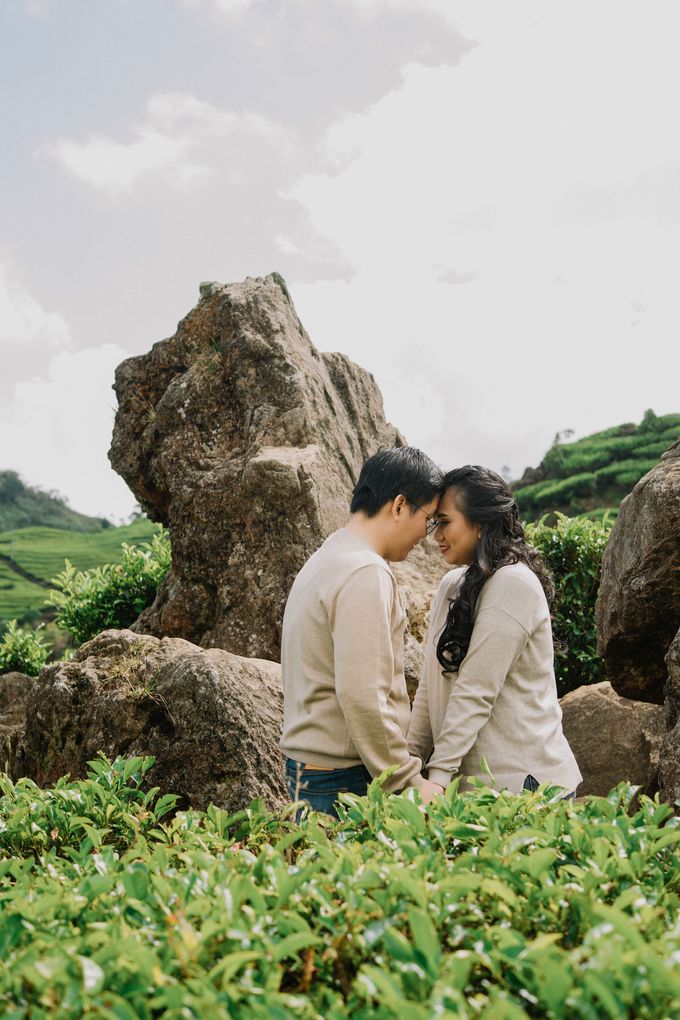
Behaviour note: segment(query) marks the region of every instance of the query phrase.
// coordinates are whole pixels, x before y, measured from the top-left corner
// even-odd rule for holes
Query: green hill
[[[657,416],[649,409],[639,425],[626,423],[572,442],[555,441],[538,468],[527,468],[522,478],[511,485],[524,519],[533,520],[547,513],[562,512],[571,516],[585,513],[591,516],[599,516],[606,509],[617,511],[619,504],[641,477],[654,467],[662,453],[680,437],[680,414]]]
[[[7,530],[0,533],[0,626],[10,619],[33,619],[43,610],[51,579],[63,569],[65,559],[69,559],[77,569],[86,569],[106,563],[120,562],[122,544],[138,545],[150,539],[156,526],[147,519],[141,519],[128,525],[87,532],[46,527],[29,527]]]
[[[30,527],[35,525],[84,532],[95,532],[112,527],[111,522],[104,518],[91,517],[78,513],[67,506],[63,499],[56,494],[45,492],[25,484],[16,472],[10,470],[0,471],[0,531]]]

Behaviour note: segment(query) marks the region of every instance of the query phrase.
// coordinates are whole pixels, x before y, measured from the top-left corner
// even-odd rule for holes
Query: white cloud
[[[184,6],[189,7],[208,5],[216,15],[221,16],[232,17],[242,15],[254,6],[262,4],[264,0],[182,0]]]
[[[46,379],[35,379],[17,384],[13,399],[0,418],[0,446],[3,461],[0,468],[17,470],[28,483],[67,493],[73,509],[93,515],[118,518],[128,516],[136,501],[125,484],[109,467],[107,456],[113,425],[115,397],[111,388],[116,367],[128,354],[120,347],[110,344],[103,347],[57,354],[50,362]]]
[[[427,9],[432,0],[333,0],[338,5],[344,5],[349,7],[360,16],[371,18],[375,16],[385,9],[392,9],[398,11],[411,11],[419,7]],[[231,19],[244,15],[252,9],[265,6],[268,0],[181,0],[185,7],[202,7],[207,6],[215,16]],[[318,0],[281,0],[281,6],[295,8],[318,3]]]
[[[46,311],[32,295],[26,287],[18,268],[9,256],[0,252],[0,343],[14,346],[37,343],[59,348],[70,345],[71,339],[68,325],[60,314]]]
[[[274,124],[258,114],[222,110],[187,93],[170,92],[153,95],[147,102],[145,119],[133,129],[133,141],[124,142],[94,133],[84,142],[62,139],[44,148],[43,153],[55,159],[73,175],[96,190],[112,196],[129,192],[141,182],[159,179],[172,187],[188,187],[213,174],[219,153],[224,159],[224,147],[231,148],[245,137],[286,145],[285,134]]]
[[[353,13],[367,20],[375,18],[386,10],[401,13],[433,11],[440,14],[440,4],[435,0],[329,0],[336,5],[351,9]],[[212,11],[215,16],[230,19],[246,14],[250,10],[267,5],[267,0],[181,0],[184,7],[206,7]],[[306,6],[318,5],[318,0],[280,0],[279,7],[302,8]]]
[[[434,4],[478,43],[456,67],[405,67],[402,86],[357,115],[341,119],[327,131],[322,147],[330,170],[301,177],[291,191],[320,235],[332,241],[355,271],[351,280],[291,286],[303,321],[321,348],[340,348],[373,371],[385,394],[388,411],[410,439],[428,446],[442,461],[487,460],[492,468],[508,462],[516,473],[542,455],[556,430],[571,426],[581,433],[641,415],[647,405],[661,412],[679,409],[677,391],[680,307],[674,267],[680,264],[680,136],[672,128],[680,79],[676,53],[680,8],[654,2],[641,20],[638,6],[625,3],[550,5],[521,1],[516,4]],[[396,378],[412,380],[413,401]],[[422,393],[434,414],[423,414]]]
[[[52,5],[52,0],[23,0],[23,6],[28,13],[33,16],[41,16],[45,14]]]

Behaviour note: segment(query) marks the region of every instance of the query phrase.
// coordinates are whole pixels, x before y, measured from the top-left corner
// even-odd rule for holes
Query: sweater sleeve
[[[457,568],[445,574],[432,600],[422,671],[413,705],[408,735],[408,746],[411,753],[421,758],[424,766],[433,750],[434,740],[431,723],[430,706],[429,678],[439,676],[441,668],[436,657],[436,644],[444,622],[448,605],[463,577],[464,570]]]
[[[427,665],[424,664],[413,704],[407,739],[409,753],[421,759],[424,765],[433,749],[433,737],[429,714],[427,684]]]
[[[385,783],[385,789],[389,792],[421,784],[421,759],[409,754],[406,739],[390,697],[395,671],[392,634],[393,600],[397,598],[392,579],[380,566],[366,565],[352,574],[336,595],[331,624],[333,636],[336,695],[347,725],[350,737],[359,755],[372,776],[376,776],[392,765],[397,768]]]
[[[487,721],[506,678],[527,644],[529,636],[522,624],[498,605],[480,609],[477,615],[467,654],[460,666],[457,676],[451,676],[451,688],[444,720],[428,769],[428,779],[446,787],[460,768],[461,762],[474,743],[480,730]]]

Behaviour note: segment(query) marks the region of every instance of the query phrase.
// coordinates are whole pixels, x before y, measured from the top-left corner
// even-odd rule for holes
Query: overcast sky
[[[577,436],[640,417],[649,406],[659,414],[680,411],[680,133],[678,127],[680,5],[674,0],[165,0],[1,0],[0,127],[0,467],[18,470],[27,482],[65,493],[74,509],[119,520],[131,512],[135,500],[106,460],[116,400],[111,388],[115,365],[174,332],[177,323],[196,303],[201,280],[233,281],[278,270],[286,278],[299,314],[318,349],[342,351],[376,375],[390,420],[445,468],[473,461],[517,475],[540,460],[558,430],[573,428]]]

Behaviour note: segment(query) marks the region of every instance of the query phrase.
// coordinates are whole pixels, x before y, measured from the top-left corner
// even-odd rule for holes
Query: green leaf
[[[295,956],[302,949],[321,944],[321,940],[311,932],[296,932],[286,937],[279,942],[274,944],[272,951],[273,959],[278,962],[288,956]]]
[[[558,856],[558,851],[552,848],[546,848],[535,849],[529,854],[523,862],[523,868],[533,879],[537,879],[543,874],[550,869]]]
[[[428,971],[433,978],[437,976],[441,954],[441,950],[437,933],[430,917],[425,911],[412,908],[408,911],[408,917],[416,949],[418,950]]]
[[[209,972],[209,977],[212,982],[220,987],[225,988],[242,968],[247,965],[263,958],[263,953],[260,951],[235,951],[224,956]]]

